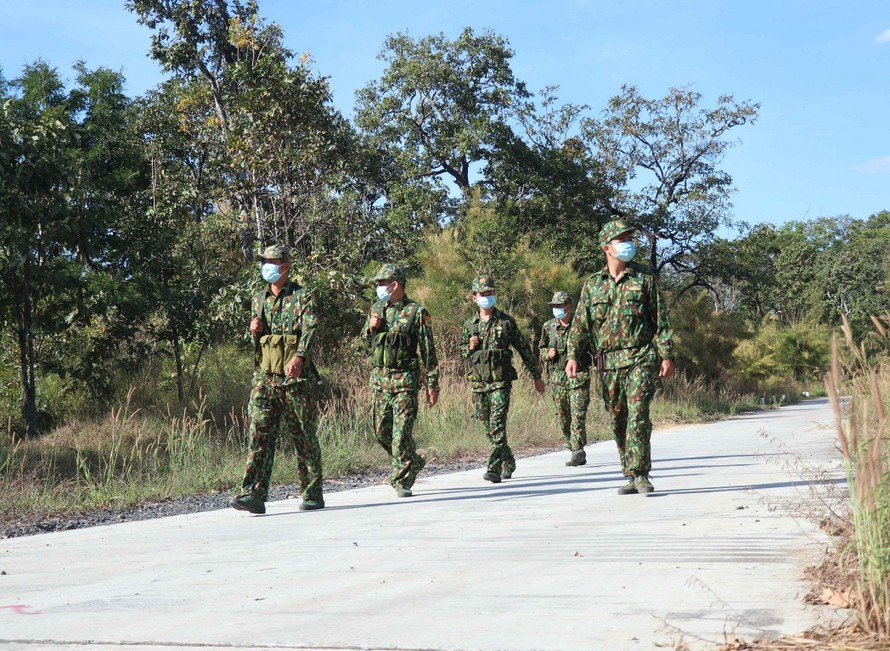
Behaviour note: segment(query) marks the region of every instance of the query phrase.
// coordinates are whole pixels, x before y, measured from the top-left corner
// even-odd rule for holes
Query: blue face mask
[[[553,307],[552,312],[554,317],[561,320],[566,318],[566,309],[558,307]]]
[[[634,242],[619,242],[613,245],[615,252],[615,257],[622,261],[628,262],[635,256],[636,250]]]
[[[264,263],[261,267],[261,274],[263,279],[270,284],[279,280],[283,276],[280,272],[280,266],[273,263]]]
[[[489,296],[477,296],[476,301],[477,305],[481,308],[486,309],[492,308],[495,304],[496,300],[496,296],[493,295]]]
[[[379,300],[388,301],[392,295],[392,292],[388,290],[391,285],[377,285],[376,288],[376,294]]]

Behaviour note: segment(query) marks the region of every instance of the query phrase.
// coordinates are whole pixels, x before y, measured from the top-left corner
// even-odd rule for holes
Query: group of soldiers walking
[[[495,484],[512,477],[517,465],[507,439],[506,427],[512,383],[518,378],[512,356],[516,351],[540,395],[546,391],[541,368],[548,370],[553,400],[571,457],[566,466],[585,465],[586,421],[592,373],[600,375],[603,400],[610,417],[624,475],[630,479],[619,494],[652,493],[649,404],[654,394],[656,374],[669,379],[675,373],[668,309],[649,270],[631,261],[635,254],[634,227],[619,219],[605,224],[598,242],[606,257],[606,267],[586,280],[576,306],[567,291],[557,291],[550,302],[553,318],[543,325],[537,356],[512,317],[496,307],[496,287],[491,275],[480,275],[471,282],[475,314],[465,322],[459,351],[468,364],[475,418],[482,422],[491,447],[484,479]],[[270,245],[261,255],[261,274],[268,287],[253,298],[250,330],[257,347],[257,363],[248,410],[251,444],[241,490],[230,506],[253,513],[265,513],[278,431],[281,426],[294,438],[302,497],[301,510],[323,509],[321,451],[316,434],[318,374],[311,353],[317,318],[311,294],[288,278],[292,262],[287,247]],[[413,433],[421,388],[428,406],[435,405],[439,397],[439,374],[429,311],[406,295],[406,275],[398,265],[385,264],[373,279],[377,299],[369,310],[361,334],[371,356],[372,425],[375,438],[392,459],[391,483],[398,497],[408,497],[426,461],[417,451]]]

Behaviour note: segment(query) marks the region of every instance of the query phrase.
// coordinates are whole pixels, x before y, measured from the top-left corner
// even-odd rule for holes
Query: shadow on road
[[[398,499],[362,504],[326,507],[325,511],[334,511],[381,507],[391,507],[403,504],[459,502],[493,498],[497,501],[537,498],[559,495],[611,491],[625,481],[616,471],[571,476],[551,475],[526,477],[508,480],[496,485],[471,486],[441,489],[423,493],[409,499]],[[783,482],[754,483],[734,486],[709,486],[705,487],[658,490],[646,497],[666,497],[702,494],[783,489],[809,486],[811,482],[804,480],[791,480]],[[725,468],[727,464],[715,464],[711,466],[693,466],[662,469],[654,478],[656,482],[663,482],[672,478],[706,475],[708,467]],[[262,517],[285,515],[294,515],[298,513],[297,508],[283,512],[272,513]],[[842,478],[828,480],[834,484],[841,484],[846,481]],[[669,472],[689,469],[702,471],[693,473]],[[756,465],[752,464],[729,464],[735,466]],[[725,455],[730,456],[749,456],[745,455]]]

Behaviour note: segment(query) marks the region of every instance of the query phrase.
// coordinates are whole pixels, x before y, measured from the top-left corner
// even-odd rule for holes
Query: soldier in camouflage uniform
[[[272,471],[279,423],[293,439],[298,457],[298,474],[303,499],[299,510],[313,510],[323,508],[321,450],[316,436],[317,416],[316,396],[319,376],[311,356],[316,324],[316,312],[313,298],[310,293],[289,279],[291,259],[289,250],[285,246],[274,245],[266,248],[260,256],[262,277],[270,284],[254,297],[250,330],[257,347],[257,362],[248,409],[250,424],[251,445],[241,491],[230,503],[232,507],[254,513],[264,513]]]
[[[418,395],[421,382],[419,360],[425,368],[424,386],[428,405],[434,406],[439,398],[438,366],[429,314],[426,309],[405,294],[406,275],[398,265],[385,264],[374,278],[378,300],[370,308],[361,336],[369,343],[373,369],[369,380],[373,395],[372,418],[375,437],[391,458],[392,466],[391,483],[399,497],[410,497],[417,476],[425,464],[425,459],[417,453],[412,432],[418,409]]]
[[[590,399],[590,380],[589,371],[591,356],[586,349],[578,356],[579,366],[577,377],[569,379],[565,372],[567,360],[567,338],[573,315],[573,303],[568,291],[556,291],[550,303],[554,317],[543,324],[539,345],[540,361],[549,373],[549,384],[563,434],[568,448],[572,454],[566,466],[580,466],[586,464],[586,454],[584,448],[587,442],[586,429],[586,417]]]
[[[635,253],[634,228],[624,221],[616,220],[606,224],[601,231],[599,243],[606,255],[607,266],[586,280],[569,335],[567,373],[569,378],[577,377],[580,349],[585,342],[596,351],[596,364],[601,377],[604,404],[609,413],[624,475],[630,478],[628,484],[619,489],[619,494],[651,493],[654,489],[649,476],[651,468],[651,424],[648,407],[654,394],[656,374],[669,379],[674,373],[672,334],[667,306],[648,267],[630,262]]]
[[[462,334],[461,355],[470,362],[470,377],[476,418],[484,424],[491,448],[487,469],[483,476],[485,480],[495,483],[511,478],[516,466],[515,459],[507,441],[506,426],[512,383],[517,377],[512,361],[511,347],[519,353],[526,368],[534,380],[534,385],[539,394],[544,394],[545,388],[538,362],[528,342],[519,330],[514,319],[506,313],[494,308],[495,298],[495,287],[493,279],[487,275],[481,275],[472,282],[473,297],[478,306],[478,313],[466,321]]]

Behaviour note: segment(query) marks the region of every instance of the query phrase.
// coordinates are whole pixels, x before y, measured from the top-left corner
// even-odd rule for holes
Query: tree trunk
[[[654,231],[647,234],[647,238],[649,241],[649,263],[652,274],[658,279],[659,271],[657,264],[657,238]]]
[[[256,233],[254,228],[251,224],[250,216],[242,206],[239,216],[241,235],[241,243],[243,262],[245,266],[253,262],[254,256],[253,250]]]
[[[165,304],[171,331],[171,339],[176,367],[177,387],[179,406],[185,405],[184,379],[184,372],[180,348],[180,342],[178,334],[178,324],[170,295],[168,280],[165,274],[162,285],[164,296]]]
[[[36,421],[36,395],[31,296],[30,273],[30,267],[29,260],[25,260],[22,287],[20,300],[16,302],[18,327],[18,337],[23,395],[23,414],[26,424],[26,436],[35,437],[39,434]]]

